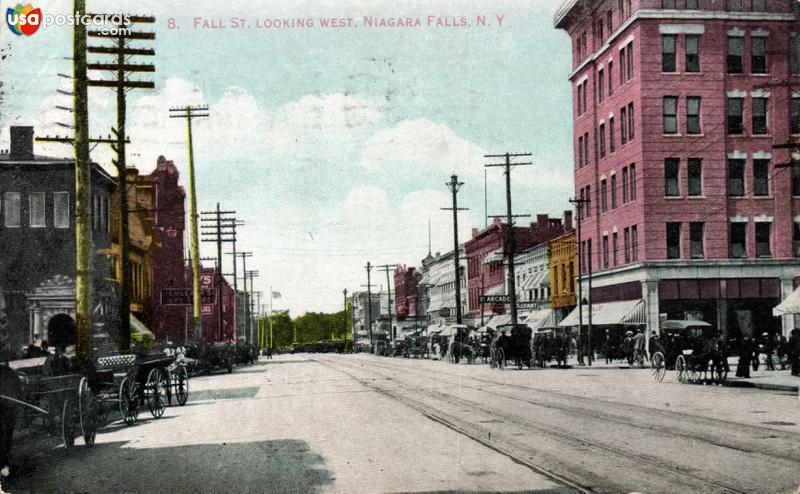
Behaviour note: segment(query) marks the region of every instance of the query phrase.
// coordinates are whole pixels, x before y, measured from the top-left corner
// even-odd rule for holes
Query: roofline
[[[74,164],[75,160],[72,158],[35,157],[31,160],[8,160],[0,159],[0,168],[4,165],[31,166],[49,166]],[[118,181],[99,163],[92,161],[91,164],[93,169],[100,175],[115,185]]]
[[[555,13],[553,18],[554,28],[562,28],[561,24],[564,20],[566,16],[577,4],[579,0],[565,0],[558,8]]]

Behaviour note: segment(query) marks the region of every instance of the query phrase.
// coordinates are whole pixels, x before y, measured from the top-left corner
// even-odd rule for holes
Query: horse
[[[16,400],[21,400],[23,391],[20,379],[16,372],[5,365],[0,364],[0,490],[2,487],[2,477],[7,477],[10,473],[10,456],[13,440],[13,434],[16,426],[17,410],[16,404],[4,398],[8,398]]]

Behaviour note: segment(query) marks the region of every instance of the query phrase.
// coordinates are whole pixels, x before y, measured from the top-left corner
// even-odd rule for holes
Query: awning
[[[547,270],[541,270],[543,271],[536,272],[522,282],[520,289],[525,290],[536,288],[538,288],[546,281],[549,285],[549,274]]]
[[[482,264],[488,264],[494,262],[499,262],[504,259],[504,255],[502,249],[497,249],[485,257]]]
[[[434,324],[436,325],[429,325],[427,329],[428,334],[431,335],[437,334],[441,332],[441,331],[446,327],[438,324]]]
[[[540,319],[533,324],[528,323],[528,325],[534,332],[540,329],[553,328],[559,327],[556,321],[556,316],[554,310],[546,310],[547,314],[541,319]]]
[[[493,316],[485,326],[487,328],[496,329],[499,325],[509,324],[511,320],[511,314],[499,314]]]
[[[800,314],[800,286],[791,293],[777,306],[773,310],[773,315],[777,317],[780,316],[792,314]]]
[[[132,313],[130,316],[131,339],[140,343],[148,349],[151,345],[155,338],[153,333],[137,318]]]
[[[504,285],[501,284],[493,287],[487,290],[483,293],[484,296],[501,295],[505,294],[505,289]]]
[[[638,325],[645,324],[645,307],[644,300],[630,300],[606,303],[600,303],[592,304],[592,325],[608,325],[623,324]],[[563,327],[579,325],[579,315],[577,307],[558,325]],[[588,319],[589,315],[588,306],[584,304],[583,309],[583,325],[588,324]]]
[[[442,297],[438,296],[436,297],[431,297],[431,300],[427,308],[427,312],[436,312],[438,311],[444,306]]]
[[[553,311],[549,309],[542,309],[530,312],[527,317],[520,320],[525,324],[534,329],[538,327],[547,327],[539,325],[546,319],[553,314]]]

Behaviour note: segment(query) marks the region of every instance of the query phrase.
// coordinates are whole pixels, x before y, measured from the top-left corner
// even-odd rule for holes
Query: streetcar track
[[[539,402],[513,395],[482,387],[466,385],[461,382],[455,383],[450,380],[450,384],[456,384],[462,387],[537,406],[561,411],[577,417],[590,417],[609,422],[693,440],[698,440],[714,446],[752,454],[758,454],[789,462],[795,466],[799,460],[797,454],[791,455],[775,453],[765,448],[758,449],[746,446],[746,441],[724,442],[700,431],[687,432],[678,428],[648,423],[635,423],[631,418],[600,412],[590,408],[576,407],[561,403],[556,404]],[[781,438],[796,441],[796,433],[765,427],[722,420],[713,420],[700,416],[631,405],[642,410],[658,413],[670,419],[681,419],[690,418],[715,427],[722,424],[738,428],[746,427],[761,433],[767,433],[766,439]],[[441,373],[461,379],[469,379],[486,384],[533,391],[542,394],[555,394],[562,398],[584,401],[588,400],[583,398],[524,385],[494,381],[472,376],[466,376],[449,372]],[[430,379],[430,375],[417,369],[408,369],[402,366],[385,363],[374,363],[374,365],[388,370],[402,368],[413,373]],[[601,402],[618,407],[620,403],[600,399]]]
[[[443,393],[435,394],[431,391],[416,389],[434,400],[445,400],[452,405],[468,404],[472,407],[491,415],[501,415],[506,422],[521,428],[542,433],[580,447],[589,446],[607,451],[641,464],[646,465],[658,471],[667,472],[667,478],[682,477],[689,480],[691,485],[703,484],[712,488],[716,492],[722,491],[736,493],[748,492],[735,487],[712,480],[701,478],[678,465],[672,465],[641,455],[633,454],[615,447],[578,437],[569,433],[537,424],[535,425],[520,420],[507,413],[499,413],[471,400]],[[550,478],[555,479],[583,492],[595,492],[594,488],[585,486],[547,468],[535,465],[516,454],[498,446],[487,442],[477,435],[470,433],[450,420],[433,413],[418,402],[379,387],[329,363],[317,361],[319,363],[344,373],[371,389],[404,404],[430,418],[476,441],[517,461]],[[561,461],[554,459],[555,463],[561,464],[565,469],[570,470]],[[402,387],[406,387],[401,383],[387,376],[387,379],[395,382]],[[354,368],[345,364],[346,367]]]

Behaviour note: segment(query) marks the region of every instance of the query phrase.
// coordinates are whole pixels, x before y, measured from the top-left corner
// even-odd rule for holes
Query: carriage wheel
[[[189,392],[189,377],[185,367],[182,366],[177,369],[175,383],[174,381],[176,399],[179,406],[184,406],[187,401]]]
[[[169,369],[165,369],[161,375],[161,380],[166,393],[166,400],[168,405],[171,406],[172,404],[172,383],[174,382],[174,378],[171,371]]]
[[[664,354],[660,352],[656,352],[651,358],[651,363],[652,373],[655,380],[659,382],[662,382],[665,376],[666,370]]]
[[[675,364],[675,369],[678,373],[678,381],[681,383],[686,383],[688,378],[687,366],[685,358],[682,354],[677,356]]]
[[[120,413],[125,424],[130,425],[137,421],[138,415],[138,410],[140,399],[139,384],[129,377],[124,377],[120,385],[119,394],[119,405]]]
[[[158,418],[163,415],[165,408],[165,404],[166,392],[163,387],[163,380],[159,369],[152,369],[148,375],[147,382],[145,386],[145,393],[147,397],[147,404],[152,416]]]
[[[97,403],[94,395],[89,386],[87,377],[82,377],[79,384],[78,395],[78,407],[79,421],[82,435],[87,446],[93,446],[96,438],[97,422]]]
[[[61,420],[62,420],[61,431],[62,441],[66,451],[68,455],[74,447],[75,437],[75,406],[71,399],[68,398],[63,401]]]

